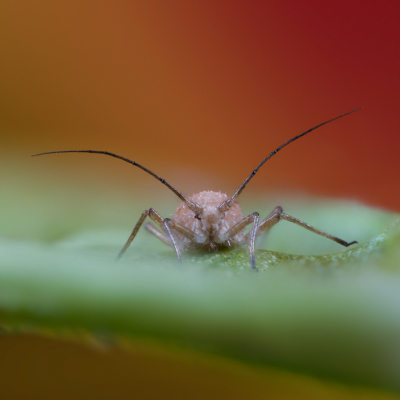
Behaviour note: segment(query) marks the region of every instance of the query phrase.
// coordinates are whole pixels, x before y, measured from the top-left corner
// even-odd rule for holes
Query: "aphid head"
[[[225,214],[224,212],[220,210],[218,206],[208,205],[203,206],[201,212],[195,215],[195,218],[199,219],[202,223],[203,230],[207,232],[212,237],[218,228],[220,221],[224,218]]]

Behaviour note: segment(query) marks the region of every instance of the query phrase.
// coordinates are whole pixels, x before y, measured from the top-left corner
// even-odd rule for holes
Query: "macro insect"
[[[260,222],[259,214],[255,212],[245,217],[236,201],[236,200],[254,176],[266,161],[287,145],[314,130],[328,123],[359,110],[360,108],[336,117],[320,124],[292,138],[273,151],[261,161],[242,184],[231,198],[219,192],[207,191],[200,192],[187,198],[163,178],[136,162],[121,156],[106,151],[86,150],[69,150],[48,152],[32,155],[39,156],[48,154],[67,153],[86,153],[107,155],[127,162],[143,170],[157,179],[179,197],[182,202],[177,209],[171,219],[161,217],[153,208],[143,211],[127,241],[118,255],[118,259],[124,254],[136,236],[147,216],[157,225],[159,229],[149,223],[145,223],[145,228],[163,242],[175,250],[178,260],[182,261],[182,251],[200,248],[216,251],[222,247],[233,248],[248,244],[250,256],[250,266],[257,271],[255,255],[255,241],[258,236],[282,220],[294,223],[310,231],[334,241],[346,247],[358,242],[356,241],[348,242],[314,227],[288,214],[284,213],[282,207],[278,206],[264,219]],[[245,234],[245,228],[251,225],[249,232]]]

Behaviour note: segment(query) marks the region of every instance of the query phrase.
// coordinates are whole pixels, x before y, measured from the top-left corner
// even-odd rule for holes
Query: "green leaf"
[[[349,240],[357,239],[361,244],[346,249],[288,223],[282,223],[278,230],[272,230],[264,243],[269,247],[256,251],[259,274],[250,269],[247,248],[215,253],[187,253],[183,265],[177,264],[173,251],[145,232],[141,232],[123,259],[117,263],[114,258],[130,232],[119,229],[82,231],[72,228],[75,233],[57,241],[48,242],[13,238],[0,240],[0,322],[9,333],[30,330],[38,332],[88,332],[104,341],[111,342],[124,338],[130,340],[154,341],[173,348],[191,348],[205,353],[219,355],[257,365],[276,367],[349,383],[371,385],[400,391],[400,285],[399,264],[400,224],[397,216],[351,203],[309,203],[285,208],[288,212],[320,228]],[[99,216],[106,206],[99,206]]]

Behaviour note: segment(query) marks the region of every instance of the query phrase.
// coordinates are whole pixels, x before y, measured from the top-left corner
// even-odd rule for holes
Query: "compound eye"
[[[195,218],[199,220],[201,220],[200,216],[198,216],[200,215],[196,213],[194,217]]]

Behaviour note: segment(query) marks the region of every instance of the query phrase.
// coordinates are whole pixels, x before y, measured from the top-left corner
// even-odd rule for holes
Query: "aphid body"
[[[229,198],[227,195],[219,192],[208,191],[204,191],[190,196],[189,200],[198,204],[202,207],[202,213],[196,218],[195,214],[182,202],[172,217],[172,221],[192,231],[195,235],[195,240],[191,240],[180,234],[181,245],[184,249],[189,250],[201,247],[205,248],[209,247],[213,248],[215,246],[236,247],[245,244],[243,240],[244,236],[243,229],[230,239],[227,238],[227,234],[230,229],[242,220],[244,217],[238,204],[236,203],[226,212],[219,211],[218,206]]]
[[[108,155],[122,160],[140,168],[157,179],[177,195],[182,201],[171,219],[161,217],[153,208],[143,211],[130,236],[119,254],[118,258],[124,254],[148,216],[157,226],[147,223],[144,228],[168,245],[174,248],[179,262],[181,258],[181,252],[198,248],[202,248],[216,251],[220,248],[225,247],[232,248],[248,244],[250,255],[250,263],[252,268],[257,270],[255,258],[255,239],[263,232],[269,229],[281,220],[287,220],[347,247],[357,242],[347,242],[337,237],[317,229],[298,219],[283,212],[282,207],[277,206],[261,223],[257,211],[245,217],[236,201],[236,199],[265,162],[285,146],[321,126],[358,110],[357,109],[322,123],[291,139],[279,147],[262,160],[238,189],[232,197],[226,195],[219,192],[204,191],[187,198],[164,179],[136,162],[115,154],[105,151],[79,150],[56,151],[37,154],[35,156],[47,154],[64,153],[91,153]],[[245,234],[245,228],[251,224],[249,232]]]

